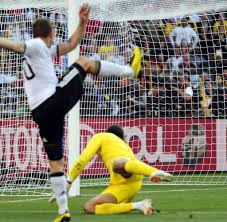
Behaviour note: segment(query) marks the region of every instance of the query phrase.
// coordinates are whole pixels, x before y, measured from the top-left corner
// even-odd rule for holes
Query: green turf
[[[144,186],[141,193],[137,195],[136,200],[140,200],[146,198],[152,198],[154,205],[154,209],[160,211],[160,213],[156,213],[151,216],[145,216],[137,212],[121,215],[107,215],[103,216],[85,215],[82,211],[82,206],[89,198],[89,196],[83,196],[70,199],[70,207],[72,214],[72,222],[142,222],[203,222],[227,222],[227,186]],[[28,197],[0,197],[0,222],[20,222],[28,221],[35,222],[52,221],[56,214],[56,206],[53,204],[48,204],[46,199],[23,201],[23,199],[28,199]],[[98,193],[102,188],[86,188],[81,191],[85,194]]]

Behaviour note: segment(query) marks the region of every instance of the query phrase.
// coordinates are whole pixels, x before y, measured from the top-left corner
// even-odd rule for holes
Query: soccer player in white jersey
[[[25,89],[32,114],[33,120],[38,124],[41,137],[49,160],[50,170],[50,179],[53,191],[56,197],[56,201],[58,206],[58,215],[54,222],[59,222],[70,221],[70,214],[68,208],[68,203],[66,191],[66,179],[64,173],[63,145],[62,142],[63,135],[64,117],[68,112],[77,102],[80,98],[83,92],[83,82],[87,73],[97,76],[118,76],[127,75],[133,77],[137,77],[139,73],[141,64],[141,56],[138,48],[134,48],[134,56],[132,60],[131,66],[122,66],[112,63],[104,61],[94,61],[84,57],[80,57],[68,69],[61,80],[58,79],[55,73],[52,57],[63,55],[75,49],[82,38],[88,21],[90,9],[88,5],[86,3],[80,8],[79,15],[80,20],[77,28],[68,41],[59,44],[55,46],[52,45],[54,37],[54,33],[50,21],[46,19],[39,19],[34,22],[33,27],[33,39],[23,43],[14,42],[5,38],[0,38],[0,48],[5,48],[24,55],[23,60]]]

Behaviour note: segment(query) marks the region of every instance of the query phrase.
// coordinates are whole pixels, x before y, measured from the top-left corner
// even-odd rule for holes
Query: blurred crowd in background
[[[136,45],[140,48],[142,55],[142,66],[140,78],[136,80],[125,78],[113,78],[101,79],[88,76],[84,84],[84,94],[81,100],[81,116],[146,117],[187,118],[226,118],[227,114],[227,19],[226,12],[212,12],[179,18],[145,21],[113,22],[105,22],[90,20],[87,29],[85,36],[81,43],[80,53],[92,59],[99,60],[106,60],[123,65],[130,64],[132,57],[132,50]],[[0,36],[9,38],[16,41],[25,41],[32,38],[32,22],[39,17],[46,17],[53,21],[56,37],[56,43],[64,41],[68,38],[67,17],[63,9],[56,12],[46,9],[22,9],[20,10],[0,10]],[[21,56],[5,50],[0,50],[0,112],[6,117],[11,116],[29,115],[28,107],[24,96],[21,63]],[[67,65],[67,57],[54,58],[57,75],[61,75]]]

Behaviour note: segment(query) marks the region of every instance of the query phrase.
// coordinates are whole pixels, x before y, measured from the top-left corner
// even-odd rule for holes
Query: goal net
[[[142,53],[142,62],[141,77],[137,80],[125,78],[95,78],[88,76],[84,83],[84,93],[80,102],[80,149],[83,150],[91,136],[98,132],[103,132],[109,125],[116,124],[123,126],[126,133],[126,140],[131,146],[138,159],[158,168],[173,173],[175,177],[174,184],[205,185],[226,184],[227,159],[226,138],[226,102],[227,73],[226,36],[227,30],[226,1],[202,0],[198,1],[190,0],[178,1],[132,0],[93,1],[87,1],[91,6],[91,14],[85,35],[79,48],[80,54],[96,60],[106,60],[121,64],[129,64],[132,57],[132,51],[135,46],[139,47]],[[0,49],[0,111],[0,195],[49,195],[50,189],[47,159],[38,135],[37,127],[31,118],[23,88],[21,56],[7,50]],[[46,1],[40,0],[35,2],[28,0],[17,1],[11,0],[2,0],[0,8],[0,36],[17,41],[25,41],[32,38],[32,23],[36,18],[45,17],[52,21],[56,34],[55,43],[68,40],[69,22],[68,12],[73,9],[62,1]],[[96,155],[82,173],[80,183],[81,187],[107,184],[109,176],[107,170]],[[68,65],[68,56],[54,59],[56,74],[60,76]],[[65,137],[65,146],[66,170],[68,170],[68,149],[77,149],[66,142],[70,130],[77,130],[67,127],[68,123],[66,118]],[[81,0],[73,2],[75,8],[82,4]]]

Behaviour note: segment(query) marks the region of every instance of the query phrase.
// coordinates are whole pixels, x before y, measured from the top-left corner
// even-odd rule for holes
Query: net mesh
[[[175,174],[175,184],[226,184],[227,159],[226,140],[226,88],[227,84],[226,49],[226,38],[227,22],[225,1],[177,1],[119,1],[115,0],[100,4],[99,1],[91,2],[91,18],[87,26],[86,34],[81,43],[80,54],[96,60],[103,59],[124,65],[130,63],[132,56],[132,50],[135,45],[139,47],[143,56],[141,77],[138,81],[126,78],[95,78],[88,76],[84,83],[84,94],[80,102],[81,142],[81,150],[83,150],[91,136],[106,129],[110,125],[114,123],[123,126],[126,132],[126,140],[131,146],[137,158],[151,165]],[[49,195],[48,167],[46,158],[38,134],[38,130],[31,118],[23,88],[23,81],[21,77],[21,57],[13,52],[1,49],[0,82],[1,135],[0,140],[0,194],[5,195]],[[37,17],[46,17],[52,21],[56,35],[55,43],[65,41],[68,37],[67,5],[59,1],[36,1],[36,4],[28,1],[2,1],[0,9],[0,36],[9,38],[16,41],[25,41],[31,38],[31,24]],[[103,185],[108,183],[108,172],[97,155],[88,165],[81,175],[81,186]],[[67,57],[54,58],[57,75],[61,75],[67,66]],[[65,147],[67,161],[67,143]]]
[[[140,80],[122,79],[99,79],[89,78],[85,83],[85,92],[81,101],[82,141],[82,150],[92,134],[105,130],[111,124],[118,124],[124,127],[126,132],[126,141],[130,143],[137,158],[160,169],[176,173],[174,184],[226,184],[226,150],[224,133],[220,135],[221,126],[225,129],[226,108],[225,103],[226,48],[225,11],[218,11],[183,17],[158,20],[139,20],[124,22],[114,22],[93,20],[88,26],[89,30],[81,45],[81,54],[91,58],[107,60],[122,64],[127,64],[132,56],[132,49],[135,45],[140,47],[143,56],[141,76]],[[108,183],[107,172],[97,157],[88,166],[82,175],[81,183],[86,186],[92,184]]]

